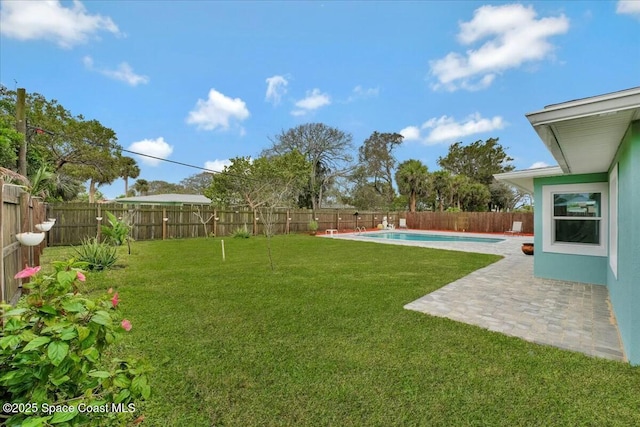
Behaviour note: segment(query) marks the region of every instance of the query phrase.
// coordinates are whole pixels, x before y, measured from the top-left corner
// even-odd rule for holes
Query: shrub
[[[251,233],[248,229],[247,225],[245,224],[244,223],[243,227],[239,227],[235,229],[232,233],[233,238],[249,238],[251,237]]]
[[[101,230],[106,242],[110,243],[116,246],[120,246],[129,239],[129,235],[131,227],[124,221],[117,219],[113,213],[107,211],[106,213],[108,225],[102,225]]]
[[[73,261],[54,263],[55,273],[44,276],[37,274],[40,267],[27,268],[16,275],[16,279],[34,276],[31,281],[22,286],[30,292],[22,297],[15,308],[4,303],[0,307],[4,324],[0,336],[0,400],[6,402],[0,420],[6,426],[46,426],[53,425],[76,426],[123,426],[131,423],[136,415],[136,400],[149,398],[150,389],[144,370],[136,366],[137,362],[119,359],[112,360],[108,363],[103,360],[104,351],[122,333],[131,329],[131,323],[118,314],[118,293],[93,299],[79,293],[79,282],[86,280],[82,270],[87,264]]]
[[[117,248],[104,243],[99,242],[96,238],[84,238],[80,247],[74,247],[75,251],[78,255],[78,260],[87,264],[87,268],[91,270],[102,270],[111,267],[117,260]]]
[[[308,227],[309,231],[314,232],[316,232],[318,229],[318,222],[314,220],[311,220],[308,225]]]

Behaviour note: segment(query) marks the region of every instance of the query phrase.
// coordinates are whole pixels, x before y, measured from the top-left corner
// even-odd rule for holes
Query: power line
[[[133,151],[125,149],[118,149],[121,151],[137,155],[146,157],[179,165],[193,168],[205,171],[214,174],[219,174],[226,173],[223,171],[216,171],[206,168],[189,164],[187,163],[166,159],[154,156]]]
[[[113,145],[109,148],[116,150],[133,154],[154,159],[183,166],[201,170],[214,174],[219,174],[226,173],[223,171],[218,171],[182,162],[167,159],[134,151],[126,149]],[[38,127],[27,125],[28,130],[33,130],[37,134],[47,134],[53,136],[64,136]],[[86,138],[84,138],[84,142],[91,145],[96,146],[100,145]]]
[[[206,168],[182,162],[162,158],[125,149],[115,144],[110,144],[110,148],[116,150],[121,151],[170,163],[205,171],[214,175],[221,175],[223,174],[228,176],[256,182],[262,182],[262,180],[249,176],[242,175],[226,172],[228,171],[216,171]],[[45,133],[52,136],[59,136],[64,138],[65,135],[46,130],[36,126],[31,126],[27,124],[27,129],[33,130],[38,134],[43,134]],[[88,144],[98,147],[104,146],[86,138],[83,138],[83,141]]]

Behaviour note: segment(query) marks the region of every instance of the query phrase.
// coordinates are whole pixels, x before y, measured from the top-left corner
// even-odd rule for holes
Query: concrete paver
[[[531,237],[505,236],[505,240],[498,243],[388,241],[383,243],[398,244],[504,255],[503,259],[451,283],[406,305],[405,308],[474,325],[529,341],[584,353],[588,355],[621,361],[625,360],[617,326],[609,301],[608,289],[604,286],[537,278],[533,276],[533,257],[524,255],[520,248],[524,241],[533,241]],[[371,235],[345,234],[334,238],[371,241]],[[429,231],[428,234],[441,234],[486,237],[469,233],[446,233]]]

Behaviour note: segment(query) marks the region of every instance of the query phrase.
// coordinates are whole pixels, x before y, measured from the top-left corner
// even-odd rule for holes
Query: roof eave
[[[503,181],[528,193],[533,194],[534,187],[533,182],[534,178],[538,178],[562,175],[565,173],[560,166],[551,166],[549,167],[529,169],[507,172],[498,174],[494,174],[494,178],[500,181]]]
[[[629,89],[598,96],[565,102],[548,106],[542,110],[526,114],[527,118],[545,145],[550,151],[562,169],[564,173],[572,173],[571,168],[554,131],[553,124],[586,117],[603,116],[633,109],[637,109],[640,105],[640,87]]]
[[[601,115],[637,108],[640,103],[640,87],[634,88],[612,93],[548,106],[541,110],[529,113],[525,115],[533,127],[545,125],[561,121],[596,115]]]

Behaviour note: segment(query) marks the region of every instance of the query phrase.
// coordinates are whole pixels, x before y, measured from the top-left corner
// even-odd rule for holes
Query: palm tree
[[[128,184],[128,178],[133,178],[134,179],[138,177],[141,171],[137,164],[136,160],[130,157],[125,156],[121,158],[120,167],[120,176],[124,179],[125,187],[125,196],[127,196],[129,191]]]
[[[149,190],[149,183],[147,180],[143,179],[138,179],[132,187],[139,195],[146,195],[146,194]]]
[[[410,159],[400,164],[398,167],[395,178],[399,189],[400,194],[409,196],[409,204],[410,212],[416,212],[417,198],[420,196],[425,196],[428,191],[429,175],[427,166],[418,160]]]

